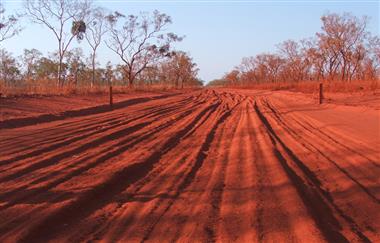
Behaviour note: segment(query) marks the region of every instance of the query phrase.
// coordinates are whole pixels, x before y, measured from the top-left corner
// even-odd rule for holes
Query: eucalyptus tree
[[[87,26],[87,30],[85,34],[85,37],[88,43],[92,50],[91,57],[92,73],[91,88],[92,88],[95,82],[96,70],[96,56],[97,50],[100,45],[102,41],[103,36],[105,35],[107,31],[106,24],[106,17],[105,10],[99,7],[92,10],[90,15],[88,17]]]
[[[7,39],[8,39],[16,35],[21,31],[21,27],[19,25],[19,16],[15,15],[11,15],[7,16],[5,14],[5,9],[0,1],[0,43]]]
[[[83,60],[83,55],[84,57],[83,50],[80,48],[75,48],[69,51],[68,50],[65,60],[70,77],[71,83],[76,87],[78,86],[79,74],[84,72],[86,68],[86,66]]]
[[[166,26],[172,23],[171,17],[156,10],[151,14],[143,13],[139,16],[132,15],[126,16],[118,12],[116,12],[107,16],[109,33],[110,37],[106,44],[109,48],[119,56],[123,63],[125,76],[128,80],[129,87],[132,87],[137,76],[147,68],[161,59],[172,55],[171,48],[171,44],[177,41],[181,41],[182,37],[170,32],[166,32]]]
[[[170,79],[175,81],[175,85],[177,89],[181,84],[181,88],[183,88],[185,83],[186,84],[191,84],[191,81],[196,79],[197,74],[199,70],[197,67],[197,64],[193,62],[193,60],[187,53],[178,51],[174,54],[167,63],[168,63],[169,70],[172,70],[167,73],[171,73],[170,77]]]
[[[23,63],[25,67],[25,77],[28,79],[34,79],[36,74],[36,69],[38,61],[41,59],[42,55],[42,54],[39,50],[32,48],[34,49],[24,49],[23,55],[21,57]]]
[[[4,49],[0,49],[0,80],[7,86],[15,85],[15,81],[19,78],[20,72],[19,65],[16,59],[8,52]]]
[[[322,31],[317,33],[318,42],[318,46],[327,60],[328,60],[326,69],[330,80],[336,79],[340,76],[341,81],[350,80],[355,73],[358,67],[358,64],[364,59],[365,55],[364,47],[368,40],[368,35],[367,26],[368,18],[364,16],[360,19],[348,13],[341,14],[343,15],[335,14],[329,14],[321,16],[322,24]]]
[[[48,28],[54,35],[57,40],[58,48],[59,65],[58,68],[58,86],[63,86],[64,82],[62,78],[63,62],[64,56],[73,40],[75,37],[79,41],[83,39],[86,31],[86,24],[84,21],[86,17],[90,14],[91,0],[24,0],[24,4],[26,11],[26,15],[30,18],[32,22],[39,24]]]

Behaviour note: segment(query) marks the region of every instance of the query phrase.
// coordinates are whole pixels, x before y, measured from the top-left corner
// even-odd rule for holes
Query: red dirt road
[[[379,111],[369,109],[328,105],[319,106],[309,101],[274,93],[227,90],[203,90],[179,94],[158,96],[153,99],[143,99],[117,106],[112,110],[102,108],[56,117],[51,121],[47,118],[20,122],[14,125],[4,123],[0,133],[0,242],[92,241],[151,242],[175,241],[184,242],[369,242],[380,242],[380,206]]]

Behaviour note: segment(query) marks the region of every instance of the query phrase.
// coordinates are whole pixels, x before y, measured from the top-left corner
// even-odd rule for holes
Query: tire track
[[[317,152],[328,161],[333,164],[336,168],[346,176],[352,181],[366,193],[372,200],[378,204],[380,204],[380,200],[374,195],[360,182],[355,178],[345,169],[332,159],[328,156],[312,143],[308,140],[304,138],[299,135],[293,130],[282,120],[278,114],[268,102],[265,102],[265,105],[270,109],[277,119],[277,121],[281,124],[283,128],[291,134],[294,139],[298,140],[302,140],[304,145],[305,143],[308,147],[305,147],[311,151],[315,151]],[[310,141],[314,141],[316,139],[310,139]],[[311,146],[312,150],[309,149]]]
[[[162,115],[166,112],[174,111],[179,108],[181,104],[179,105],[174,105],[173,107],[163,108],[159,109],[155,111],[154,110],[150,113],[145,113],[142,115],[131,118],[124,121],[123,122],[124,118],[121,118],[113,122],[117,124],[109,124],[99,123],[95,126],[80,130],[76,130],[73,133],[74,136],[83,132],[89,132],[75,137],[71,137],[62,141],[59,137],[57,140],[62,142],[54,143],[56,144],[51,144],[51,141],[45,143],[50,144],[50,145],[18,156],[4,160],[0,160],[0,166],[5,164],[9,165],[10,164],[24,159],[29,158],[43,154],[50,151],[56,150],[64,146],[67,146],[75,142],[80,141],[91,136],[99,134],[104,133],[114,128],[118,128],[121,126],[127,125],[133,122],[135,122],[141,119],[148,119],[155,116]],[[94,129],[95,127],[100,127],[100,129]]]
[[[109,112],[110,110],[108,103],[107,105],[104,105],[77,110],[67,111],[61,113],[57,115],[51,114],[47,114],[36,117],[30,118],[18,118],[6,120],[0,122],[0,130],[5,128],[12,129],[26,126],[35,125],[39,123],[43,123],[55,121],[73,117],[93,115],[98,113]],[[154,100],[165,98],[176,95],[177,94],[168,94],[155,97],[142,97],[128,100],[116,103],[114,105],[111,110],[123,108],[128,106],[149,101]]]
[[[212,141],[215,135],[216,129],[224,122],[227,117],[231,114],[232,110],[228,110],[220,115],[220,116],[212,126],[209,132],[207,133],[206,138],[198,152],[196,157],[195,162],[190,171],[186,176],[180,183],[176,192],[173,197],[174,199],[167,206],[163,212],[158,218],[156,222],[148,228],[147,232],[142,239],[142,243],[148,240],[153,231],[156,226],[164,216],[170,209],[175,201],[180,195],[191,183],[194,179],[197,173],[202,166],[204,161],[207,156],[207,153],[210,147]]]
[[[181,143],[177,145],[175,150],[171,151],[165,155],[153,170],[142,180],[134,184],[132,188],[122,194],[128,195],[118,200],[118,207],[107,216],[110,226],[107,222],[101,229],[95,229],[86,235],[95,235],[93,236],[88,236],[81,239],[91,240],[102,239],[102,235],[109,234],[107,228],[110,227],[113,232],[110,237],[112,241],[120,241],[119,237],[123,234],[129,234],[130,238],[137,236],[139,229],[139,225],[144,225],[144,228],[154,220],[151,215],[158,214],[164,203],[169,200],[174,199],[172,195],[171,191],[176,191],[178,186],[178,182],[182,180],[191,169],[193,165],[195,147],[201,146],[193,139],[187,137],[191,136],[197,139],[198,135],[193,134],[202,129],[198,128],[202,126],[212,117],[219,111],[211,110],[203,117],[193,127],[182,139]],[[136,211],[143,211],[144,215],[142,220],[133,224],[128,226],[128,232],[124,232],[125,230],[123,225],[131,219]],[[146,201],[148,205],[141,205],[142,208],[134,203],[142,200]],[[152,200],[158,200],[154,207],[150,208],[148,203]],[[155,195],[157,196],[140,197],[144,194],[144,190],[150,195]],[[176,175],[175,178],[166,178],[167,173]],[[175,163],[166,163],[165,159],[171,160]],[[186,147],[191,147],[193,151],[186,151]],[[131,202],[134,209],[130,209]],[[97,224],[102,224],[103,219]],[[113,221],[117,222],[116,227]],[[202,133],[198,136],[204,136]],[[76,241],[77,239],[69,239]]]
[[[48,134],[45,133],[46,129],[41,130],[43,133],[39,132],[38,134],[43,135],[44,142],[40,143],[35,143],[35,138],[33,133],[27,133],[27,136],[31,136],[31,139],[33,139],[33,145],[27,148],[23,148],[18,151],[9,151],[12,153],[24,152],[31,149],[40,147],[45,144],[49,145],[55,142],[65,140],[66,137],[70,137],[79,133],[86,132],[90,132],[100,127],[101,128],[108,122],[110,126],[123,125],[119,123],[126,119],[123,117],[125,112],[121,111],[117,113],[113,113],[108,116],[103,116],[99,119],[95,118],[95,122],[93,119],[88,119],[92,122],[88,123],[82,123],[82,122],[75,126],[69,126],[70,132],[68,133],[61,133],[57,134],[57,126],[51,129],[52,131],[53,139],[49,141]],[[135,111],[138,112],[143,112],[143,115],[134,114],[130,114],[130,118],[126,120],[130,121],[135,121],[144,117],[151,114],[142,111]],[[168,110],[171,106],[174,110],[176,106],[178,108],[185,103],[189,104],[191,102],[184,99],[169,105]],[[155,113],[158,109],[163,111],[167,108],[162,108],[160,105],[154,104],[154,108],[150,107],[150,113]],[[0,161],[0,165],[8,162],[14,160],[19,160],[19,158],[11,158],[4,161]],[[13,147],[7,147],[6,148],[7,144],[2,144],[2,148],[9,150]],[[20,147],[19,141],[16,141],[16,148]],[[78,129],[78,128],[86,127],[83,129]],[[28,156],[24,154],[23,157]],[[10,144],[14,147],[13,143]],[[68,124],[66,122],[62,124]],[[105,130],[101,129],[103,133],[103,131]]]
[[[38,191],[42,191],[42,192],[46,189],[48,188],[43,188],[40,190]],[[144,138],[147,139],[145,138],[147,137],[142,137],[138,140],[144,140]],[[118,152],[123,151],[119,149],[115,152]],[[110,155],[114,156],[117,154],[112,154]],[[61,183],[63,181],[57,181]],[[105,156],[109,156],[107,154]],[[187,115],[190,113],[185,114]],[[126,149],[125,147],[123,150]],[[7,228],[9,225],[8,223]],[[103,159],[104,157],[104,156],[102,157]],[[52,186],[51,184],[50,186]],[[38,209],[37,210],[38,212]]]
[[[49,216],[40,224],[30,231],[27,235],[23,237],[21,241],[28,242],[38,239],[50,239],[62,229],[53,222],[59,222],[69,225],[78,220],[86,217],[97,209],[101,208],[109,202],[109,200],[135,182],[147,175],[159,158],[175,147],[181,139],[206,112],[210,109],[217,107],[218,104],[209,106],[201,111],[197,116],[183,128],[177,132],[171,137],[164,142],[160,150],[154,152],[146,159],[140,162],[137,162],[118,171],[109,179],[103,183],[100,187],[96,187],[85,193],[68,205],[62,208],[55,213]]]
[[[95,155],[95,160],[93,155],[89,155],[81,159],[76,163],[82,164],[87,160],[93,159],[94,161],[87,164],[83,166],[68,173],[61,178],[59,178],[51,182],[44,186],[32,191],[28,194],[18,198],[10,203],[0,207],[0,211],[2,209],[8,208],[22,202],[25,202],[27,198],[31,197],[39,197],[39,194],[47,191],[53,188],[58,186],[63,183],[93,168],[98,165],[103,163],[110,159],[117,156],[123,152],[134,147],[136,145],[145,140],[164,129],[172,125],[192,112],[185,112],[176,119],[173,120],[169,123],[164,124],[160,126],[156,129],[141,136],[137,136],[133,138],[129,138],[118,143],[113,146],[118,149],[109,151],[108,147],[100,152],[99,151],[100,157]],[[9,193],[6,193],[0,196],[0,200],[7,198],[11,195],[24,190],[26,188],[19,188]],[[43,182],[43,178],[28,184],[39,184]]]
[[[341,145],[335,134],[327,135],[307,120],[295,115],[283,116],[279,111],[275,102],[263,96],[250,96],[243,90],[215,90],[211,89],[170,96],[166,98],[148,101],[110,111],[44,123],[40,125],[1,130],[7,135],[0,142],[7,154],[0,157],[0,241],[37,242],[53,241],[60,242],[136,242],[225,242],[236,241],[249,242],[286,241],[369,242],[378,239],[378,224],[367,221],[376,217],[366,217],[375,210],[368,207],[378,205],[358,188],[354,188],[355,197],[362,197],[363,207],[347,201],[347,196],[331,190],[334,185],[346,187],[352,181],[330,163],[321,153],[332,159],[337,157],[325,145],[318,147],[322,139],[327,139],[329,146],[337,146],[350,155],[358,156],[363,161],[366,157],[349,150],[350,146]],[[364,186],[368,176],[357,178],[366,170],[351,174]],[[363,216],[352,213],[351,209],[363,213]],[[328,172],[320,169],[334,168]],[[29,137],[19,137],[23,133]]]
[[[106,142],[120,138],[138,131],[142,128],[151,124],[152,122],[159,121],[161,117],[165,117],[165,114],[158,114],[158,117],[150,121],[141,122],[131,126],[127,126],[131,122],[127,121],[119,126],[113,126],[109,129],[105,128],[102,134],[106,134],[97,138],[93,138],[89,137],[88,140],[79,140],[82,144],[75,148],[70,149],[51,156],[47,158],[44,158],[41,160],[17,171],[18,172],[12,171],[11,175],[0,177],[0,183],[8,181],[13,180],[38,169],[44,168],[55,164],[64,159],[83,152],[94,147],[96,147],[106,143]],[[113,128],[117,129],[107,134],[103,133],[112,129]],[[23,164],[17,166],[21,166],[27,162],[23,162]],[[6,170],[10,172],[8,167]]]
[[[254,107],[259,117],[266,127],[272,138],[272,142],[274,146],[273,150],[284,169],[293,183],[305,205],[318,226],[321,230],[326,239],[326,240],[336,242],[348,242],[347,238],[340,232],[342,227],[338,220],[334,215],[333,210],[337,211],[339,215],[347,221],[358,238],[365,242],[370,242],[370,240],[363,234],[349,217],[343,214],[333,202],[332,198],[329,193],[321,188],[321,183],[313,172],[308,169],[303,162],[299,160],[296,156],[283,142],[277,135],[268,121],[255,103]],[[304,174],[308,183],[304,181],[302,177],[289,165],[286,157],[290,158]],[[284,152],[280,153],[282,149]]]

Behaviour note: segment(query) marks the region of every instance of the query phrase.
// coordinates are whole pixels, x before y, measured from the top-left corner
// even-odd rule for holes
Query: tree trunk
[[[134,79],[135,79],[134,75],[130,72],[129,71],[128,80],[128,88],[131,89],[133,88]]]
[[[92,61],[92,80],[90,85],[92,90],[93,87],[95,82],[95,52],[93,52]]]
[[[78,84],[78,71],[76,71],[75,74],[74,78],[75,84],[75,88],[77,88]]]
[[[344,57],[343,59],[343,65],[341,73],[341,80],[343,81],[347,81],[345,80],[346,78],[346,73],[347,63]]]
[[[125,71],[125,75],[128,80],[127,79],[128,83],[128,88],[131,89],[133,87],[134,77],[132,74],[132,70],[130,68],[126,68]]]
[[[58,74],[58,87],[63,87],[62,74],[63,59],[63,55],[60,55],[59,59]]]
[[[175,85],[176,85],[176,89],[179,89],[179,77],[177,74]]]

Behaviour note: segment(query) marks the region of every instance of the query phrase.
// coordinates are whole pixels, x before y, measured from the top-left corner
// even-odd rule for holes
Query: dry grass
[[[50,80],[46,79],[32,82],[26,82],[22,85],[7,87],[0,80],[0,97],[21,96],[57,95],[64,95],[77,94],[81,95],[98,94],[104,94],[109,92],[109,86],[106,85],[93,87],[81,85],[76,87],[72,85],[66,85],[63,87],[58,87],[54,80]],[[360,80],[356,81],[347,82],[335,81],[323,81],[323,88],[325,93],[356,93],[361,92],[365,93],[370,92],[377,92],[380,88],[380,80],[365,81]],[[320,82],[312,81],[305,81],[303,82],[291,83],[287,82],[277,83],[268,83],[249,85],[236,86],[235,88],[273,90],[286,90],[296,92],[311,93],[315,93],[318,91]],[[113,91],[115,94],[120,93],[127,93],[139,91],[145,92],[160,91],[171,91],[176,90],[174,87],[162,84],[144,85],[139,84],[132,89],[124,85],[113,85]],[[187,87],[184,89],[194,89],[194,87]]]
[[[83,95],[92,94],[102,94],[108,92],[109,88],[105,86],[96,86],[92,88],[87,86],[77,87],[66,86],[62,87],[52,86],[33,86],[11,87],[5,87],[3,86],[0,92],[2,97],[19,96],[29,96],[60,95],[64,95],[79,94]],[[127,92],[124,87],[114,87],[113,89],[115,93]]]
[[[103,85],[101,86],[97,85],[93,87],[82,85],[78,86],[70,85],[66,85],[63,87],[58,87],[54,80],[50,80],[41,80],[30,82],[25,81],[22,85],[12,86],[6,86],[0,80],[0,97],[27,96],[39,96],[62,95],[70,95],[75,94],[82,95],[101,94],[105,94],[109,92],[109,85]],[[132,89],[127,86],[123,85],[113,85],[113,93],[117,94],[120,93],[143,92],[168,91],[176,90],[174,87],[166,85],[160,84],[146,85],[136,84]],[[187,87],[183,90],[190,89],[194,89],[194,87]]]
[[[355,81],[348,82],[334,81],[326,81],[322,82],[323,86],[324,92],[329,93],[329,92],[334,93],[345,93],[368,92],[373,92],[377,91],[380,87],[380,80],[374,80],[368,81],[359,80]],[[258,84],[246,86],[241,86],[241,88],[263,89],[266,90],[285,90],[297,92],[310,93],[314,93],[319,90],[319,86],[320,82],[312,81],[303,81],[305,82],[291,83],[272,83]]]

